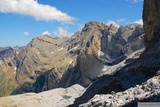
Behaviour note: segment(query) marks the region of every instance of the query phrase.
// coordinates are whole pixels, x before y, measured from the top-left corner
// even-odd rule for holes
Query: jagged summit
[[[101,22],[96,21],[92,21],[87,23],[86,23],[84,27],[84,28],[89,27],[100,27],[98,28],[104,27],[108,27],[109,26]],[[104,28],[102,28],[102,29],[103,29]]]

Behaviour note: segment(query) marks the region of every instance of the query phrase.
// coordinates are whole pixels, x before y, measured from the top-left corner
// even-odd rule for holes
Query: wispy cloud
[[[132,0],[136,3],[144,0]]]
[[[47,30],[43,32],[42,35],[46,35],[51,36],[51,33]]]
[[[112,20],[108,20],[107,25],[111,25],[111,24],[115,26],[115,27],[119,27],[120,25],[114,21]]]
[[[122,24],[124,24],[127,20],[123,18],[117,20],[116,21],[110,20],[108,20],[107,25],[110,25],[111,24],[117,27],[118,27]]]
[[[144,1],[142,0],[125,0],[126,2],[131,1],[135,3]]]
[[[126,19],[119,19],[118,18],[117,23],[126,22]]]
[[[69,37],[73,35],[74,34],[67,31],[67,30],[61,27],[58,27],[58,30],[53,32],[55,36],[62,37]]]
[[[141,19],[137,20],[133,23],[136,23],[142,25],[143,25],[143,20]]]
[[[34,17],[36,20],[47,21],[56,21],[67,24],[73,24],[74,20],[75,20],[77,19],[73,17],[68,15],[67,13],[64,13],[59,10],[55,7],[48,5],[39,4],[37,1],[38,0],[0,0],[0,12],[5,13],[11,13],[23,15],[30,16]]]
[[[27,36],[29,35],[29,32],[24,32],[24,35]]]

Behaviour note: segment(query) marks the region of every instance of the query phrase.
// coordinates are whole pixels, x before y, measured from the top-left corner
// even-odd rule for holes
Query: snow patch
[[[15,72],[17,69],[17,67],[15,67],[14,70]]]
[[[76,49],[80,46],[78,45],[73,48],[68,51],[71,51]]]
[[[75,60],[72,60],[68,63],[73,64],[71,63]]]
[[[100,50],[98,50],[98,55],[99,57],[105,55],[105,53]]]
[[[103,72],[104,72],[110,67],[106,66],[103,66],[102,71]]]
[[[15,66],[14,70],[14,74],[16,74],[17,67]]]
[[[56,51],[60,51],[64,49],[63,47],[59,49]]]

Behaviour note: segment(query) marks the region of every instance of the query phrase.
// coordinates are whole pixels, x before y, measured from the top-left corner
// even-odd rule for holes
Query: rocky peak
[[[131,23],[131,24],[126,25],[126,28],[130,29],[128,30],[133,30],[137,27],[139,27],[143,28],[143,26],[139,24],[135,23]]]
[[[8,47],[0,49],[0,65],[5,62],[12,59],[15,55],[14,49],[10,47]]]
[[[108,26],[103,23],[96,21],[93,21],[86,23],[83,29],[82,28],[82,32],[87,32],[87,30],[93,30],[91,31],[98,29],[103,30],[108,28],[110,26]]]
[[[104,23],[96,21],[92,21],[87,23],[86,23],[84,27],[84,28],[87,27],[97,27],[101,28],[103,26],[108,26],[104,24]]]
[[[134,51],[142,48],[143,46],[143,36],[144,32],[142,26],[137,24],[127,24],[129,25],[119,27],[116,31],[116,29],[114,26],[114,32],[110,33],[109,34],[110,30],[109,31],[107,30],[103,35],[101,41],[102,39],[101,47],[101,51],[104,51],[102,52],[108,54],[106,55],[105,56],[107,56],[106,59],[108,59],[108,62],[111,62],[119,57],[123,56],[123,55],[132,53]],[[137,46],[134,45],[138,44],[137,45]],[[103,54],[103,58],[104,56]]]
[[[110,24],[109,29],[108,27],[109,32],[115,33],[115,31],[119,28],[116,27],[112,24]]]

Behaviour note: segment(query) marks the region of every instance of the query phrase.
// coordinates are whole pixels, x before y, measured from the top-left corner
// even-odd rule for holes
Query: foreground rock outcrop
[[[116,107],[127,106],[131,106],[133,107],[133,104],[136,105],[137,102],[142,101],[145,99],[150,98],[154,96],[158,96],[160,93],[160,75],[154,77],[149,79],[145,82],[140,85],[136,85],[135,87],[132,87],[124,91],[115,93],[116,92],[112,91],[111,94],[101,95],[95,95],[88,103],[80,105],[80,107],[90,107],[94,106],[93,107],[97,106],[98,107],[102,106],[107,107]],[[158,97],[151,100],[147,100],[150,101],[160,101],[160,97]],[[131,102],[132,104],[130,104]]]

